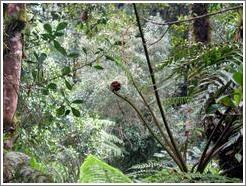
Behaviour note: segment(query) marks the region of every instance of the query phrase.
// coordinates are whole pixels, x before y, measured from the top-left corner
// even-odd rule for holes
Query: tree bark
[[[25,4],[17,3],[13,3],[15,4],[9,3],[11,4],[4,4],[4,43],[3,66],[3,127],[5,132],[13,132],[15,129],[15,125],[13,121],[13,118],[16,111],[18,99],[18,95],[20,82],[21,68],[21,64],[23,52],[23,42],[22,33],[21,33],[24,28],[26,23],[25,16]]]
[[[210,29],[211,31],[210,26],[209,17],[202,17],[204,18],[196,19],[193,21],[192,30],[193,41],[198,42],[206,43],[210,42]],[[208,4],[204,3],[195,3],[191,5],[191,14],[194,18],[195,17],[208,14]]]

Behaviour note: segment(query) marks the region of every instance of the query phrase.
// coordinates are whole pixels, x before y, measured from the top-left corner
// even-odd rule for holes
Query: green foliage
[[[240,183],[242,182],[238,179],[234,178],[229,178],[222,176],[210,174],[189,173],[183,173],[177,172],[171,169],[165,169],[156,174],[148,177],[144,179],[144,182],[151,183]]]
[[[58,24],[56,28],[56,31],[64,30],[67,26],[67,23],[66,22],[62,22]]]
[[[131,4],[124,4],[123,8],[119,8],[118,4],[48,3],[40,4],[28,4],[30,19],[29,27],[25,32],[25,50],[27,56],[22,65],[22,75],[17,116],[21,121],[21,127],[18,131],[20,136],[14,147],[17,151],[24,152],[30,156],[31,167],[42,173],[49,173],[56,183],[70,183],[79,181],[80,166],[88,154],[92,154],[99,158],[92,157],[83,169],[87,177],[81,179],[85,182],[115,182],[112,178],[120,176],[127,182],[131,181],[116,170],[103,163],[101,159],[125,171],[136,181],[141,181],[146,177],[152,175],[164,167],[172,167],[177,170],[176,166],[166,152],[160,152],[160,148],[127,105],[119,101],[109,90],[108,86],[112,81],[119,80],[122,86],[120,91],[133,99],[145,114],[145,109],[132,84],[130,74],[132,74],[153,110],[157,110],[152,94],[152,86],[149,79],[138,31],[133,13]],[[148,46],[159,39],[167,27],[161,27],[146,21],[142,22],[151,60],[155,66],[155,74],[160,93],[163,97],[162,102],[172,131],[181,151],[185,154],[185,124],[188,119],[191,124],[189,143],[187,149],[187,162],[189,166],[198,161],[204,145],[204,138],[200,138],[202,130],[199,124],[203,115],[199,112],[205,97],[223,87],[229,81],[233,82],[223,95],[217,97],[217,103],[210,107],[222,108],[227,105],[242,106],[243,98],[242,46],[231,42],[237,13],[233,12],[223,15],[212,16],[215,26],[219,26],[220,33],[225,32],[227,36],[220,34],[226,42],[219,42],[217,30],[213,31],[216,42],[206,45],[190,43],[186,39],[189,29],[189,24],[172,25],[164,37],[158,43]],[[187,19],[188,15],[188,4],[165,4],[138,4],[144,9],[141,16],[161,22],[179,19]],[[186,74],[189,86],[188,91],[189,95],[184,97],[175,94],[178,83],[183,81]],[[207,181],[223,179],[215,178],[218,172],[210,163],[205,171],[213,173]],[[230,137],[225,146],[235,144],[241,133],[237,133]],[[210,8],[212,12],[228,5],[212,4]],[[170,173],[170,177],[166,177],[165,181],[181,178]],[[161,178],[157,176],[147,181],[159,182]],[[239,120],[232,125],[239,128],[243,125]],[[148,123],[156,131],[151,118]],[[186,182],[194,180],[185,175]],[[236,154],[236,160],[240,161],[240,154]],[[81,18],[83,13],[87,13],[87,18]],[[116,176],[111,177],[105,169]],[[198,182],[203,180],[199,174]],[[157,113],[157,120],[162,121]],[[88,166],[92,164],[93,172]],[[98,177],[93,173],[99,173]]]
[[[127,172],[130,172],[126,174],[132,179],[135,180],[140,180],[147,177],[152,175],[156,173],[161,170],[165,166],[163,162],[153,161],[148,161],[150,162],[135,165],[128,169]]]
[[[67,53],[64,47],[62,47],[60,43],[58,41],[54,40],[53,42],[54,46],[57,50],[58,51],[63,55],[66,56],[67,54]]]
[[[192,101],[192,97],[188,97],[182,96],[184,97],[172,97],[164,99],[163,102],[164,105],[168,106],[175,105],[173,106],[178,105],[186,104]]]
[[[72,112],[74,116],[79,117],[80,117],[80,111],[72,107],[71,108]]]
[[[80,171],[80,177],[79,182],[82,183],[131,183],[131,180],[126,176],[119,170],[98,159],[98,158],[92,155],[89,155],[85,160],[81,166]]]

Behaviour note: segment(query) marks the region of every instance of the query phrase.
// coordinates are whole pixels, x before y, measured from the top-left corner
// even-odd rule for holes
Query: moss
[[[234,178],[229,178],[224,176],[209,174],[190,173],[186,173],[174,172],[173,170],[169,170],[165,169],[166,170],[163,170],[154,175],[148,177],[143,180],[143,182],[150,183],[240,183],[241,181],[240,179]]]

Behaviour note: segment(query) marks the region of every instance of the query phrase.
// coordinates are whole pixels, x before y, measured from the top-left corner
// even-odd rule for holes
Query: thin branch
[[[139,17],[135,3],[133,3],[135,13],[141,37],[147,62],[150,74],[151,80],[152,80],[153,88],[158,106],[164,123],[166,129],[171,142],[182,165],[182,168],[184,172],[188,172],[187,166],[186,165],[183,159],[181,152],[180,152],[174,139],[171,131],[168,125],[160,99],[156,84],[155,76],[151,65],[147,48],[146,43],[143,32],[141,26]]]
[[[148,48],[152,46],[153,45],[154,45],[160,41],[161,41],[168,31],[170,27],[169,25],[168,27],[165,31],[161,36],[161,37],[152,43],[149,44]]]
[[[96,62],[97,62],[98,59],[104,56],[104,54],[91,61],[76,68],[72,69],[72,71],[68,74],[63,75],[65,74],[63,74],[56,76],[47,80],[44,81],[47,82],[60,78],[68,75],[73,72],[75,72],[81,69],[86,66],[89,66]]]
[[[227,12],[228,11],[234,10],[238,9],[243,8],[243,5],[239,5],[241,6],[237,6],[226,9],[211,13],[207,14],[206,14],[199,16],[194,17],[182,20],[173,21],[164,23],[156,22],[152,20],[146,19],[148,18],[142,18],[145,20],[153,24],[160,25],[168,25],[179,24],[185,22],[189,22],[197,19],[201,19],[202,18],[211,16]]]
[[[175,152],[175,150],[172,144],[168,139],[168,138],[164,132],[160,124],[155,115],[150,106],[147,102],[141,91],[139,89],[134,80],[132,76],[131,77],[131,78],[133,85],[142,99],[144,103],[144,104],[148,109],[152,116],[154,121],[162,136],[164,140],[167,144],[172,150],[173,151]]]
[[[121,95],[115,91],[113,91],[113,93],[125,101],[135,110],[139,117],[142,122],[143,122],[144,126],[146,126],[151,134],[157,141],[160,145],[161,143],[162,148],[167,151],[167,152],[172,158],[180,168],[182,171],[182,165],[179,159],[174,155],[170,149],[168,149],[166,145],[162,142],[154,132],[150,126],[149,126],[141,113],[138,108],[134,105],[132,101],[128,99],[128,98]]]

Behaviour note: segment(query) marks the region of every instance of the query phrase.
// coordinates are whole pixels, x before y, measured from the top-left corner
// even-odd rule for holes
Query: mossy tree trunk
[[[23,53],[23,39],[22,32],[25,27],[26,23],[26,15],[25,4],[19,3],[10,3],[8,4],[4,4],[4,41],[3,64],[3,127],[5,132],[8,133],[8,132],[13,133],[15,130],[15,124],[13,120],[14,115],[16,111],[18,99],[18,95],[20,83],[21,68],[21,64]]]
[[[209,17],[207,17],[209,16],[198,19],[195,19],[192,24],[192,37],[195,42],[199,42],[206,43],[210,42],[211,38],[210,35],[211,37],[210,30],[211,32]],[[191,5],[191,14],[194,18],[195,17],[208,14],[208,4],[206,3],[195,3]]]

